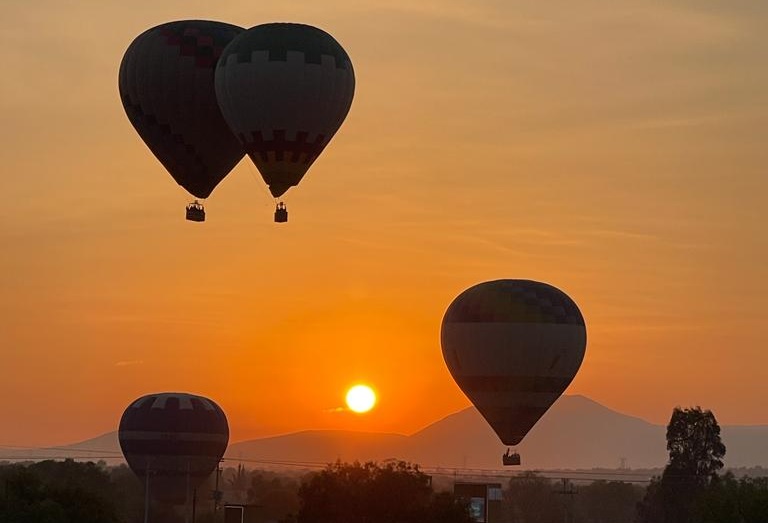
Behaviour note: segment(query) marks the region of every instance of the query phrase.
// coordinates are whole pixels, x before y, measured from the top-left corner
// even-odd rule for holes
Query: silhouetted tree
[[[250,476],[242,464],[238,464],[237,469],[233,470],[230,475],[230,470],[225,471],[226,476],[225,481],[226,486],[225,490],[228,492],[231,502],[242,503],[246,501],[247,494],[250,484]]]
[[[580,486],[576,500],[577,521],[582,521],[592,523],[632,523],[635,519],[637,503],[643,498],[644,488],[629,483],[613,481],[608,482],[600,480],[587,485]]]
[[[118,523],[119,519],[114,501],[118,494],[109,480],[109,476],[104,468],[94,463],[77,463],[71,460],[61,462],[45,461],[29,465],[13,465],[0,468],[0,521],[19,523]]]
[[[129,469],[127,465],[123,464],[109,469],[109,475],[110,481],[114,486],[115,491],[119,493],[114,500],[121,521],[132,522],[136,522],[143,521],[144,507],[144,499],[145,489],[140,479]]]
[[[554,491],[554,486],[551,480],[540,476],[533,472],[527,472],[510,480],[508,488],[504,496],[509,506],[511,520],[515,523],[562,523],[564,516],[564,507],[562,501]]]
[[[768,522],[768,478],[764,477],[760,478],[742,478],[739,483],[739,487],[738,492],[739,496],[737,504],[740,514],[742,523],[749,523]]]
[[[298,494],[299,486],[297,480],[270,472],[255,471],[251,473],[250,485],[248,492],[248,503],[260,506],[257,513],[258,521],[286,521],[295,516],[299,508],[299,501]]]
[[[687,409],[675,408],[667,429],[666,437],[669,454],[669,462],[663,473],[667,476],[679,476],[687,478],[693,483],[700,485],[706,485],[717,478],[717,473],[723,466],[722,459],[726,453],[726,449],[720,438],[720,428],[712,412],[708,410],[704,411],[699,407]]]
[[[763,523],[768,521],[768,478],[744,478],[737,480],[731,473],[727,473],[716,482],[712,483],[698,501],[697,507],[701,523]]]
[[[471,523],[465,505],[447,502],[449,494],[434,495],[430,485],[430,478],[419,470],[417,466],[403,462],[389,463],[382,465],[371,463],[344,464],[337,462],[309,479],[299,488],[299,502],[298,523],[417,523],[430,522],[453,523]]]
[[[718,481],[718,471],[724,466],[721,458],[725,455],[726,449],[720,438],[720,428],[712,412],[708,410],[704,411],[699,407],[684,409],[678,407],[674,410],[667,428],[667,448],[669,452],[669,461],[660,479],[653,481],[646,491],[645,497],[639,507],[639,521],[646,523],[697,523],[701,521],[698,506],[709,486]]]

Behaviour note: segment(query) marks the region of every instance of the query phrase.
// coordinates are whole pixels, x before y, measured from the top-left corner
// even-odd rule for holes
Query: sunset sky
[[[587,324],[589,345],[582,368],[568,391],[656,423],[665,423],[675,405],[708,407],[725,424],[767,424],[768,169],[768,3],[752,1],[670,0],[441,0],[376,2],[365,0],[96,2],[88,0],[4,0],[0,38],[0,193],[0,445],[66,444],[116,429],[122,410],[138,395],[172,389],[210,396],[227,411],[234,441],[298,430],[332,428],[409,434],[469,404],[445,368],[439,346],[439,324],[450,301],[466,287],[488,279],[521,278],[551,282],[579,303]],[[356,96],[345,124],[298,188],[286,194],[292,221],[285,226],[272,223],[273,201],[250,161],[242,161],[207,201],[208,222],[194,225],[182,217],[189,197],[155,159],[130,125],[118,97],[117,76],[122,54],[137,34],[152,26],[175,19],[213,19],[248,27],[269,21],[300,21],[329,31],[347,50],[356,68]],[[348,387],[367,382],[378,392],[378,407],[362,416],[341,409]]]

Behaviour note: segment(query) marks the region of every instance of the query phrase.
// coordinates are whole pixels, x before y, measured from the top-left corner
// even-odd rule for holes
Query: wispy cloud
[[[120,361],[116,362],[114,366],[117,367],[125,367],[130,366],[143,365],[145,361],[141,360],[128,360],[124,361]]]
[[[675,118],[670,117],[664,118],[649,119],[632,122],[629,126],[634,129],[660,129],[690,127],[718,124],[730,120],[734,120],[739,117],[746,118],[750,115],[722,115],[718,114],[716,115],[682,116]]]
[[[633,239],[652,240],[660,239],[657,235],[645,233],[622,230],[613,230],[604,229],[600,230],[595,230],[585,231],[584,234],[592,236],[606,237],[623,238]]]

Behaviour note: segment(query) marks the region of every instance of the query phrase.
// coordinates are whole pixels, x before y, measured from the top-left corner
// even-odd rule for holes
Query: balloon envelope
[[[466,290],[451,303],[444,316],[441,331],[442,353],[448,369],[461,389],[491,426],[505,445],[517,445],[573,380],[584,357],[586,345],[586,330],[583,317],[575,303],[563,292],[548,284],[526,280],[497,280],[478,284]]]
[[[118,433],[120,445],[129,467],[144,481],[149,477],[151,497],[170,502],[182,502],[187,498],[187,488],[194,488],[207,478],[216,468],[227,447],[229,435],[229,429],[225,414],[217,404],[208,398],[184,393],[159,393],[144,396],[131,403],[122,415]]]
[[[220,58],[215,78],[217,98],[223,114],[231,129],[238,137],[275,197],[279,197],[291,187],[297,185],[340,127],[350,109],[354,93],[355,79],[351,61],[346,52],[334,38],[320,29],[303,24],[269,23],[248,29],[229,44]]]
[[[242,147],[223,119],[216,99],[214,86],[215,66],[223,50],[243,29],[232,25],[209,21],[176,21],[154,27],[141,34],[131,43],[124,56],[119,71],[119,89],[122,102],[129,119],[142,139],[179,185],[197,198],[206,198],[245,154]]]

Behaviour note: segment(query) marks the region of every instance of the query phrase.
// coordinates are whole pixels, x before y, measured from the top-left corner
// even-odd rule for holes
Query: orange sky
[[[714,411],[721,423],[768,423],[765,312],[768,301],[767,181],[768,63],[767,5],[752,2],[620,0],[496,1],[371,2],[366,0],[271,2],[73,2],[11,0],[3,3],[4,30],[0,33],[0,166],[0,242],[0,444],[59,444],[114,430],[124,407],[139,394],[178,389],[210,396],[226,408],[235,440],[302,429],[331,428],[410,433],[469,404],[445,370],[439,347],[439,326],[444,310],[458,292],[479,281],[500,278],[538,279],[561,287],[581,306],[590,339],[584,365],[568,392],[584,394],[613,408],[663,424],[674,406],[699,404]],[[187,197],[144,146],[126,118],[117,94],[117,67],[129,42],[147,27],[182,17],[216,19],[247,27],[272,20],[314,24],[332,33],[349,52],[357,73],[357,95],[346,123],[299,188],[287,193],[292,222],[283,227],[271,223],[273,201],[252,167],[244,160],[208,199],[209,221],[200,226],[182,220]],[[348,385],[367,381],[379,391],[380,405],[365,417],[337,411]]]

